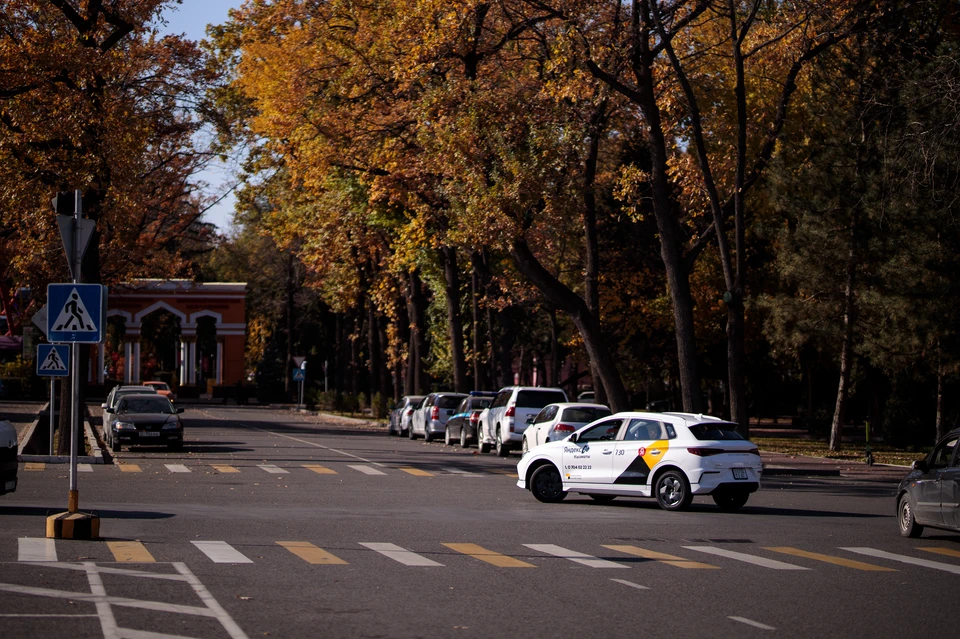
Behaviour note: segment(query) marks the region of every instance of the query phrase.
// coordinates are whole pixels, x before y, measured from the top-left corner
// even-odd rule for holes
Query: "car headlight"
[[[178,419],[172,417],[162,426],[162,430],[171,430],[180,429],[181,425]]]
[[[117,422],[115,427],[119,430],[136,430],[136,426],[134,423],[126,422]]]

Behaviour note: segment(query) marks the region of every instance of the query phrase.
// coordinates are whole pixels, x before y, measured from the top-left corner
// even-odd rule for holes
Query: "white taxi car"
[[[710,495],[721,510],[730,511],[738,510],[759,487],[762,471],[762,466],[758,448],[735,431],[736,425],[714,417],[685,413],[624,412],[593,422],[564,439],[539,445],[527,452],[518,464],[518,487],[529,489],[541,502],[559,502],[570,492],[586,494],[598,501],[610,501],[617,496],[656,497],[659,506],[666,510],[683,510],[689,505],[694,495]]]

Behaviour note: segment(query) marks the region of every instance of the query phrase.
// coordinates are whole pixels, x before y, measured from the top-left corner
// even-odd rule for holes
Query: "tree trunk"
[[[381,387],[381,377],[380,373],[381,365],[381,358],[382,354],[379,337],[379,324],[376,316],[375,307],[372,301],[367,306],[367,322],[368,372],[369,377],[368,382],[369,396],[372,398],[377,393],[387,389]]]
[[[935,431],[936,437],[935,441],[939,441],[945,434],[943,414],[943,381],[945,376],[941,348],[938,340],[936,352],[937,352],[937,365],[936,378],[937,382],[936,395],[936,404]]]
[[[471,326],[472,348],[473,380],[473,385],[475,389],[483,389],[486,385],[483,379],[480,352],[480,313],[478,297],[479,293],[479,288],[478,275],[474,265],[476,261],[476,253],[474,253],[471,259],[471,285],[470,289],[471,307]]]
[[[286,343],[286,355],[284,367],[284,394],[287,398],[291,397],[293,358],[294,326],[294,298],[295,292],[294,269],[294,257],[292,253],[287,256],[287,267],[285,287],[285,321]]]
[[[845,416],[846,405],[849,393],[849,381],[853,363],[854,353],[853,337],[855,320],[855,280],[857,255],[855,246],[857,226],[857,212],[855,208],[852,213],[848,232],[849,238],[848,256],[846,268],[845,300],[843,326],[843,334],[840,367],[840,376],[835,410],[832,423],[829,447],[831,451],[837,452],[841,450],[841,439]]]
[[[423,296],[421,280],[415,271],[409,274],[409,282],[408,309],[410,322],[411,340],[411,354],[412,364],[410,368],[412,394],[423,395],[426,387],[423,370],[423,361],[427,353],[426,341],[424,332],[426,303]]]
[[[451,351],[455,392],[463,393],[468,391],[462,321],[460,310],[460,296],[459,273],[456,255],[456,249],[452,247],[443,247],[440,251],[444,269],[447,304],[448,327],[451,344]]]

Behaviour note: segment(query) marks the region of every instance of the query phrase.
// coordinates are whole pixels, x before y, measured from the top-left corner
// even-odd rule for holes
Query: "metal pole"
[[[52,457],[54,453],[54,432],[55,428],[54,424],[55,408],[55,377],[50,377],[50,393],[49,416],[49,453]]]
[[[79,508],[79,496],[77,482],[77,444],[79,401],[79,388],[78,345],[75,341],[71,346],[71,421],[70,435],[71,439],[70,456],[70,485],[68,499],[68,512],[77,512]],[[74,283],[81,283],[81,268],[80,223],[82,216],[82,199],[80,190],[74,190],[75,199],[73,232],[74,244],[74,255],[70,256],[74,265],[73,274]]]

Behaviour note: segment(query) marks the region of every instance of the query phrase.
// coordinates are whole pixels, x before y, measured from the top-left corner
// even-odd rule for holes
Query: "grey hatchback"
[[[945,435],[925,459],[914,462],[911,472],[900,482],[897,493],[897,517],[901,536],[919,538],[925,526],[960,532],[960,436],[960,429],[955,429]]]

